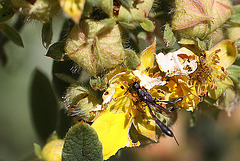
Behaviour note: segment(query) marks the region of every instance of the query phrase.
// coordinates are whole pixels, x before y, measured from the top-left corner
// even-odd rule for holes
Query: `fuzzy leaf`
[[[104,19],[100,21],[102,23],[107,26],[114,26],[116,23],[117,22],[113,19]]]
[[[176,39],[172,30],[169,24],[166,24],[164,30],[164,38],[163,36],[164,42],[165,42],[167,47],[171,47],[170,46],[174,45],[174,44],[176,41]]]
[[[43,24],[42,31],[42,43],[45,48],[48,48],[51,43],[53,35],[52,25],[52,21],[51,20]]]
[[[206,36],[203,40],[201,40],[198,38],[197,37],[198,47],[202,50],[209,50],[212,46],[212,37],[210,35]]]
[[[134,70],[139,66],[140,62],[138,55],[132,50],[130,49],[125,49],[126,56],[127,56],[124,62],[124,65],[128,67],[130,69]]]
[[[132,6],[132,0],[119,0],[124,7],[128,9],[130,9]]]
[[[230,20],[231,22],[240,24],[240,5],[237,5],[233,6],[234,13],[231,17]]]
[[[64,50],[64,46],[65,42],[60,41],[58,42],[57,42],[51,45],[48,50],[46,56],[53,58],[55,60],[60,61],[64,61],[65,52]]]
[[[154,31],[155,27],[152,21],[146,18],[145,18],[143,22],[140,23],[141,26],[145,31],[152,32]]]
[[[136,28],[136,24],[132,23],[120,22],[119,23],[120,25],[127,29],[131,29],[132,30]]]
[[[110,18],[114,17],[113,16],[113,0],[101,0],[101,4],[100,4],[102,9],[105,13],[109,15]]]
[[[98,140],[98,136],[95,130],[87,124],[83,123],[79,123],[75,125],[68,131],[68,132],[65,138],[65,142],[63,147],[62,160],[65,161],[92,161],[102,161],[103,159],[101,142]]]

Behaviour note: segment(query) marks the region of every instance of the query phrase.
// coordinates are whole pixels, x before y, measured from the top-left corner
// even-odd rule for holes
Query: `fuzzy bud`
[[[62,139],[57,139],[53,140],[49,142],[44,146],[42,151],[41,154],[41,159],[44,161],[61,161],[62,155],[62,150],[64,142],[64,140]]]
[[[77,117],[80,119],[85,120],[90,122],[94,117],[95,116],[92,112],[100,102],[96,97],[96,96],[93,91],[91,91],[77,84],[73,84],[68,88],[67,93],[65,97],[65,101],[66,107],[69,111],[69,115]]]

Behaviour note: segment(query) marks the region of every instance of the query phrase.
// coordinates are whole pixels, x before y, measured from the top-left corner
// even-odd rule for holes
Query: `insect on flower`
[[[138,82],[134,82],[130,88],[131,88],[135,91],[136,91],[138,98],[139,96],[140,101],[146,103],[146,104],[148,107],[150,113],[153,118],[156,122],[159,127],[162,131],[164,133],[169,136],[174,138],[178,146],[179,144],[175,136],[171,130],[162,122],[158,119],[156,115],[153,113],[152,108],[157,112],[161,113],[162,115],[162,111],[163,112],[167,114],[170,114],[171,112],[171,110],[168,110],[164,108],[164,107],[157,103],[157,102],[161,102],[170,104],[174,104],[178,102],[183,100],[184,97],[186,97],[186,96],[182,97],[178,97],[175,101],[169,101],[159,100],[155,98],[153,98],[151,94],[145,89],[140,87],[140,85]]]

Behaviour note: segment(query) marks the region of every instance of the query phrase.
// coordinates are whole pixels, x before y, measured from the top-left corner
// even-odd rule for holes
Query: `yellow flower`
[[[119,66],[113,71],[107,75],[109,82],[109,88],[104,92],[103,97],[102,110],[99,112],[92,125],[93,128],[97,131],[99,138],[103,145],[103,159],[105,160],[116,153],[120,148],[138,146],[142,143],[147,139],[157,143],[159,135],[156,133],[161,131],[156,126],[156,121],[151,112],[162,122],[166,122],[167,126],[169,126],[174,123],[172,122],[176,117],[176,113],[170,113],[170,116],[166,116],[158,114],[154,109],[150,110],[144,102],[140,100],[137,94],[131,86],[135,82],[139,82],[140,86],[145,88],[145,90],[149,92],[153,98],[164,98],[165,94],[164,91],[159,88],[166,83],[159,77],[155,77],[150,74],[154,64],[154,55],[156,43],[155,41],[151,46],[144,50],[140,56],[140,61],[141,63],[135,71],[131,71],[121,66]],[[137,136],[133,132],[131,133],[132,128],[142,135],[145,136],[145,140],[137,139],[132,138]],[[130,135],[135,135],[131,137]]]
[[[227,69],[235,60],[237,56],[237,51],[234,42],[233,42],[229,40],[224,40],[208,51],[201,53],[200,60],[198,65],[198,69],[193,73],[191,74],[191,78],[193,81],[193,85],[194,83],[197,88],[197,93],[200,95],[207,95],[212,98],[216,99],[228,88],[233,85],[233,84],[232,80],[228,77]]]
[[[188,111],[193,111],[197,106],[200,101],[200,98],[197,93],[194,85],[193,84],[189,84],[189,77],[185,75],[180,75],[172,77],[166,86],[168,86],[170,93],[171,93],[169,97],[173,99],[176,98],[184,96],[186,97],[180,102],[178,102],[179,107],[187,110]]]
[[[194,72],[197,68],[198,56],[196,55],[191,51],[184,47],[177,50],[178,51],[168,53],[165,55],[162,53],[157,54],[156,57],[157,62],[159,67],[162,72],[164,72],[167,77],[169,77],[169,81],[167,85],[166,86],[168,87],[169,91],[169,97],[171,100],[176,98],[185,96],[185,99],[180,102],[178,102],[179,107],[185,109],[189,111],[193,111],[196,107],[197,105],[200,101],[200,99],[196,92],[195,85],[190,82],[190,79],[188,75]]]

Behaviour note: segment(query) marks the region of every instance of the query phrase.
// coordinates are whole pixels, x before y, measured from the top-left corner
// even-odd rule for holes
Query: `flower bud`
[[[81,67],[89,73],[95,77],[107,69],[116,67],[119,64],[123,62],[125,58],[125,54],[124,49],[122,44],[121,33],[118,25],[108,26],[100,22],[91,20],[86,20],[82,22],[81,27],[75,25],[70,33],[65,45],[65,51],[67,55]]]
[[[62,150],[64,142],[64,140],[62,139],[57,139],[53,140],[49,142],[44,146],[42,151],[41,154],[41,159],[44,161],[61,161],[62,155]]]
[[[135,1],[136,5],[134,5],[129,9],[125,8],[124,6],[120,6],[119,12],[118,15],[117,20],[123,22],[143,22],[148,15],[152,7],[154,0],[146,0],[142,1]]]
[[[69,115],[78,117],[80,119],[85,120],[90,122],[94,117],[95,116],[92,112],[100,102],[101,101],[97,99],[96,96],[93,91],[91,91],[85,88],[78,84],[72,84],[68,89],[65,97],[65,101],[66,107],[69,111]]]
[[[172,26],[173,30],[178,30],[178,31],[187,35],[194,36],[199,38],[203,38],[221,26],[230,17],[233,11],[231,7],[230,2],[229,0],[207,1],[203,0],[175,0],[175,6],[176,4],[175,10],[172,21]]]

